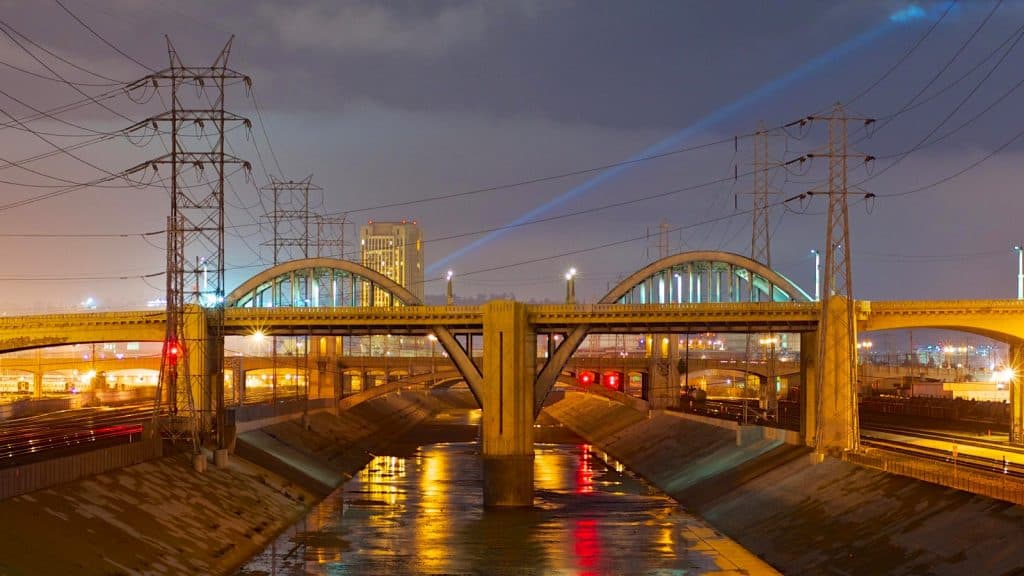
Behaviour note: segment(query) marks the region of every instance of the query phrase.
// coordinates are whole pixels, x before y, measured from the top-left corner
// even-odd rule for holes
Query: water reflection
[[[589,446],[537,445],[535,464],[536,507],[528,510],[482,510],[479,445],[454,443],[423,446],[409,459],[381,455],[239,572],[246,575],[351,574],[632,574],[697,572],[715,567],[714,558],[688,544],[687,534],[694,520],[680,511],[674,502],[635,478],[605,463]]]

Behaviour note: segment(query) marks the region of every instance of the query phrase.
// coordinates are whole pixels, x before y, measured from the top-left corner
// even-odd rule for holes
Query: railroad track
[[[135,441],[141,438],[143,423],[152,418],[152,404],[147,402],[139,405],[109,409],[92,408],[66,411],[8,421],[0,425],[0,467],[7,467],[88,449]]]
[[[1024,465],[1003,459],[991,458],[970,454],[956,453],[952,450],[917,445],[908,442],[868,437],[861,437],[861,447],[873,448],[916,458],[953,465],[962,468],[1001,474],[1018,479],[1024,479]],[[994,448],[991,444],[984,447]],[[1001,451],[1004,446],[997,446]],[[1023,452],[1014,450],[1015,454]]]

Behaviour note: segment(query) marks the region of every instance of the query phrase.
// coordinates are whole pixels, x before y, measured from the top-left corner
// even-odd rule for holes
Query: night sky
[[[252,133],[240,128],[229,133],[232,153],[253,163],[252,178],[232,175],[228,199],[228,289],[269,265],[267,198],[257,195],[269,175],[298,180],[310,174],[324,192],[313,197],[318,214],[348,214],[347,251],[353,259],[358,224],[373,220],[417,220],[424,232],[429,294],[444,294],[444,271],[454,269],[458,296],[561,300],[564,296],[564,271],[575,266],[579,299],[594,302],[616,281],[658,257],[657,229],[668,222],[670,250],[751,251],[752,133],[760,123],[772,128],[847,102],[849,114],[880,119],[869,134],[852,121],[850,152],[876,156],[874,163],[850,158],[852,252],[855,297],[874,300],[1012,298],[1016,293],[1022,161],[1022,106],[1024,4],[1014,2],[789,1],[785,2],[439,1],[424,2],[61,0],[96,36],[52,0],[4,2],[0,15],[0,151],[1,313],[69,309],[91,295],[102,307],[139,308],[164,294],[165,239],[161,232],[170,206],[166,189],[112,179],[103,186],[69,187],[117,173],[164,153],[160,139],[129,141],[117,131],[165,108],[166,94],[138,103],[117,88],[149,73],[110,45],[153,69],[167,67],[166,33],[186,65],[209,65],[233,33],[230,67],[252,77],[254,98],[238,85],[228,90],[228,109],[253,120]],[[772,211],[772,266],[813,293],[813,249],[824,248],[826,198],[778,204]],[[824,150],[826,125],[817,122],[772,135],[771,158],[777,163]],[[774,201],[825,188],[825,161],[772,169]],[[507,185],[715,142],[720,143],[637,163],[610,173],[595,172],[518,186]],[[103,102],[29,121],[24,117],[83,99],[83,92]],[[519,221],[538,220],[489,237],[481,232]],[[432,198],[494,187],[499,189],[440,200]],[[24,163],[28,158],[77,145],[74,149]]]

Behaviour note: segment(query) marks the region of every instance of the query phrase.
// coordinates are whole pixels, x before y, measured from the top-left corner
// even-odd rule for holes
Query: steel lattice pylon
[[[305,258],[310,257],[311,231],[310,233],[311,216],[309,205],[309,192],[314,191],[322,191],[322,188],[311,183],[312,175],[298,181],[283,181],[271,175],[269,184],[261,188],[260,192],[271,192],[273,210],[264,216],[271,222],[272,241],[264,244],[272,247],[272,265],[279,265],[281,249],[291,247],[298,248],[298,257]],[[291,236],[284,235],[281,228],[286,223],[293,232]]]
[[[848,204],[848,158],[855,157],[871,160],[870,156],[848,153],[848,124],[851,120],[862,121],[867,127],[874,119],[847,116],[841,104],[836,103],[829,115],[810,116],[809,120],[823,120],[828,122],[828,152],[824,154],[808,154],[810,158],[821,156],[828,158],[828,199],[824,273],[822,291],[822,311],[819,329],[816,409],[816,445],[821,446],[825,412],[822,402],[826,376],[824,368],[826,355],[831,350],[833,354],[842,354],[849,359],[847,379],[851,388],[848,392],[848,404],[837,408],[849,414],[851,419],[845,431],[845,448],[853,450],[859,449],[858,400],[856,369],[856,342],[853,303],[851,246]],[[843,305],[842,313],[833,315],[831,311],[834,305]],[[830,341],[830,335],[842,335],[836,342]],[[843,346],[843,350],[836,350],[836,344]],[[842,326],[831,326],[837,320]]]
[[[769,183],[769,132],[760,125],[753,137],[754,163],[753,171],[754,185],[752,194],[753,200],[752,212],[753,218],[751,249],[751,259],[771,267],[770,238],[770,208],[772,192]]]
[[[225,286],[224,197],[226,166],[235,165],[250,171],[250,163],[225,153],[225,127],[229,122],[251,126],[249,120],[225,111],[225,90],[228,82],[241,81],[248,86],[252,83],[248,77],[227,67],[233,36],[210,67],[189,67],[182,64],[169,38],[167,44],[170,66],[145,77],[134,85],[170,86],[170,109],[144,121],[153,125],[168,124],[171,143],[168,153],[146,163],[155,170],[169,165],[171,206],[167,232],[167,327],[157,393],[155,414],[159,413],[165,386],[169,414],[187,419],[194,450],[198,452],[201,433],[210,429],[215,415],[219,447],[223,447],[225,426],[223,392],[223,322]],[[185,184],[182,177],[187,166],[202,174],[210,166],[216,176],[200,184]],[[210,147],[206,138],[185,138],[184,128],[191,128],[204,137],[207,126],[212,126],[214,139]],[[186,87],[192,88],[195,97],[188,99]],[[198,371],[193,364],[198,362],[203,368]]]

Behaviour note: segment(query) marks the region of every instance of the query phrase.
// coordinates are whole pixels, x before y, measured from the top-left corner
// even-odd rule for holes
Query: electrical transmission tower
[[[168,37],[167,44],[170,66],[137,82],[170,88],[170,109],[145,121],[155,126],[167,124],[171,147],[168,153],[145,163],[157,170],[163,165],[170,166],[170,213],[167,230],[166,307],[167,326],[154,414],[159,413],[163,392],[166,387],[168,408],[171,416],[183,416],[188,420],[194,451],[198,454],[201,435],[209,430],[215,415],[218,447],[223,448],[226,442],[225,431],[223,364],[223,322],[225,289],[224,192],[227,166],[251,170],[249,163],[225,153],[225,125],[241,123],[251,128],[249,120],[224,110],[226,86],[240,82],[251,86],[250,78],[227,67],[233,36],[210,66],[184,66]],[[198,184],[184,179],[185,168],[192,168],[199,176],[212,168],[213,176]],[[208,129],[213,131],[212,147],[205,136]]]
[[[845,438],[837,439],[845,443],[845,449],[854,450],[859,449],[858,424],[858,408],[856,334],[854,315],[851,245],[848,204],[848,159],[861,157],[866,163],[874,157],[850,152],[848,148],[848,125],[850,121],[861,121],[866,127],[873,123],[874,119],[848,116],[838,102],[828,115],[808,117],[809,121],[822,120],[828,122],[828,152],[824,154],[808,154],[807,158],[824,157],[828,159],[828,204],[825,252],[825,271],[822,290],[823,302],[819,329],[816,409],[816,444],[821,448],[823,440],[828,443],[831,439],[823,439],[823,429],[831,422],[845,422],[844,428]],[[831,395],[834,401],[828,407],[823,400],[825,387],[829,378],[849,382],[850,390],[839,390]],[[826,364],[827,355],[834,355],[831,363]],[[855,192],[869,198],[874,195]],[[834,366],[834,370],[826,370],[826,366]]]
[[[770,210],[772,198],[776,193],[770,186],[770,169],[774,166],[769,159],[770,138],[771,134],[761,123],[753,136],[753,170],[754,184],[752,192],[752,220],[751,259],[771,268],[770,233]],[[774,343],[768,347],[769,352],[766,361],[766,377],[759,393],[761,406],[770,414],[774,414],[777,406],[774,367]],[[747,371],[755,346],[767,341],[774,342],[775,334],[769,334],[767,339],[758,336],[756,343],[753,334],[746,333],[746,351]],[[753,300],[757,293],[751,285],[750,293]],[[769,293],[767,297],[770,301],[773,295]]]
[[[753,220],[751,250],[751,258],[771,268],[770,237],[770,212],[771,198],[775,193],[770,188],[769,140],[770,132],[764,128],[763,123],[753,135],[754,163],[753,175],[754,179],[754,187],[752,192],[753,202]]]
[[[339,216],[316,216],[316,223],[317,232],[316,241],[316,251],[317,257],[329,257],[341,259],[345,258],[344,247],[345,249],[344,236],[345,228],[348,223],[345,215]]]
[[[312,174],[301,181],[284,181],[271,176],[269,184],[261,188],[261,192],[271,192],[273,210],[264,216],[271,222],[272,241],[263,244],[272,247],[274,265],[281,263],[281,254],[285,249],[296,248],[297,250],[288,250],[288,254],[293,257],[309,258],[310,254],[311,237],[310,226],[312,220],[309,205],[309,191],[322,191],[321,187],[311,184]]]

